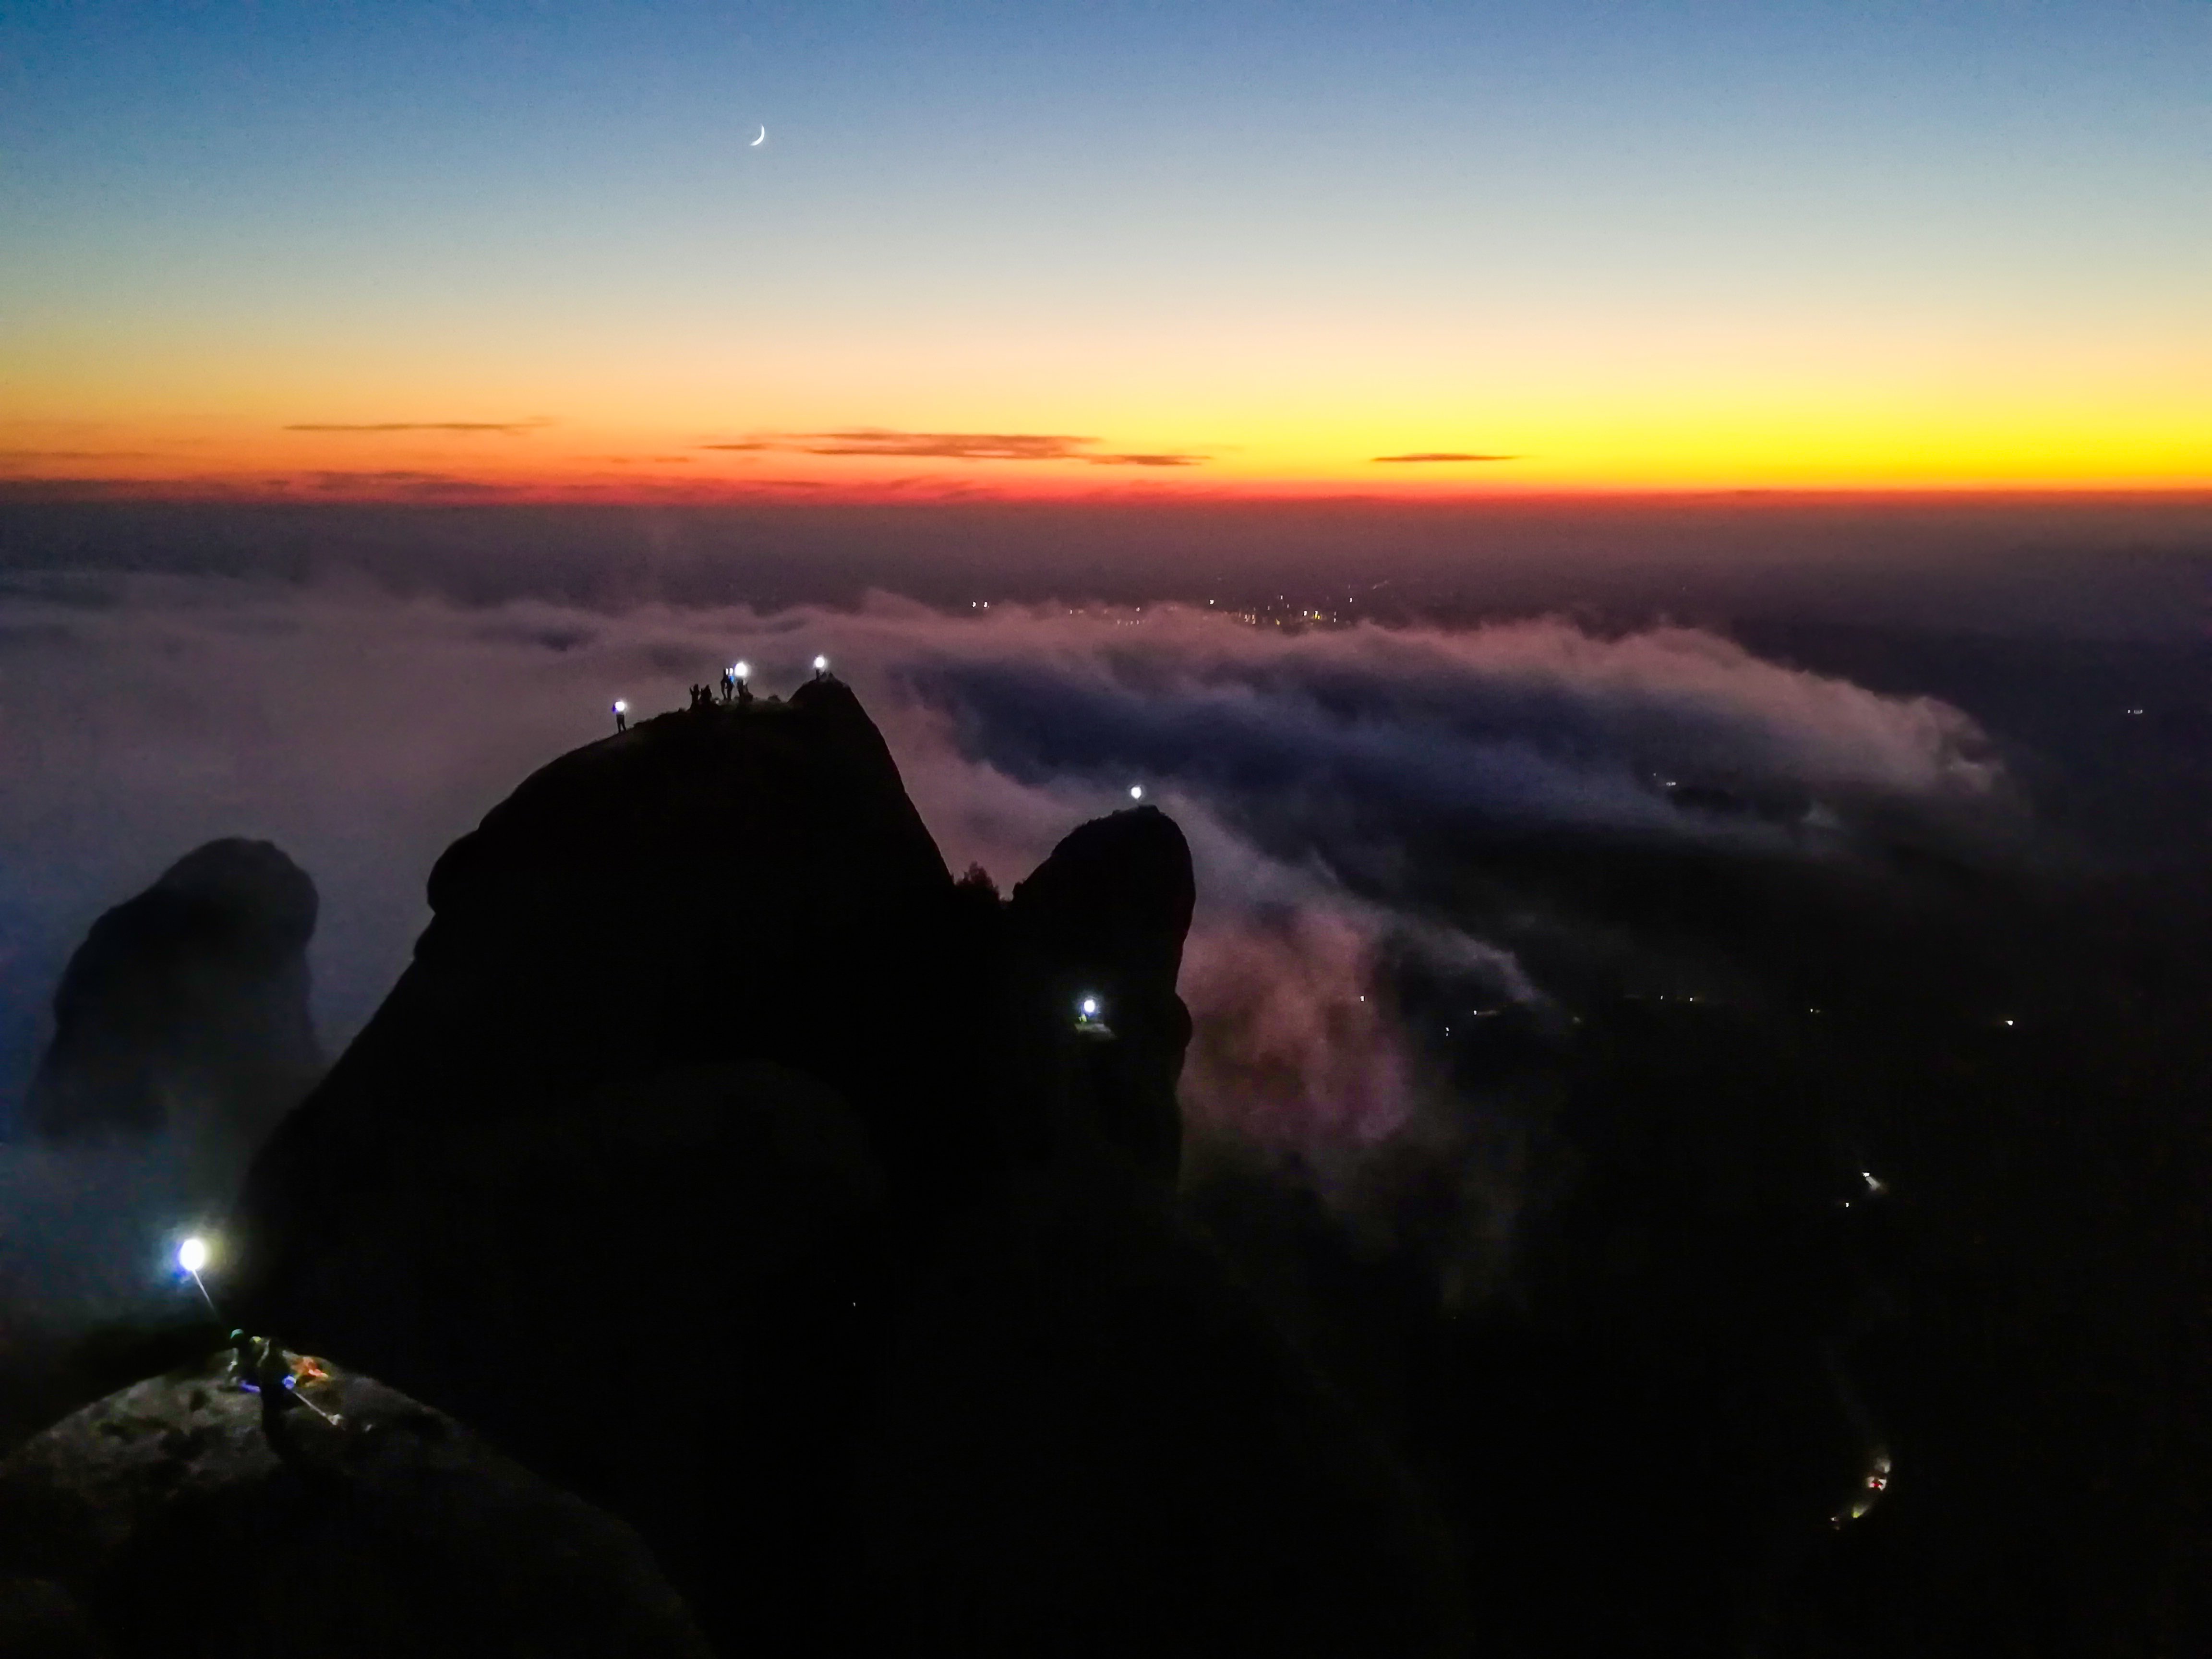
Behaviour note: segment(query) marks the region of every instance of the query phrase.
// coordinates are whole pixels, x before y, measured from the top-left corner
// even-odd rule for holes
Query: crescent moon
[[[753,140],[749,142],[749,147],[757,147],[765,142],[766,130],[763,124],[760,128],[759,135]]]

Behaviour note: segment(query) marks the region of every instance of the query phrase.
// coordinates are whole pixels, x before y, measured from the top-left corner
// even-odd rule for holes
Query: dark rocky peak
[[[252,1324],[387,1379],[636,1526],[727,1652],[1407,1651],[1440,1615],[1424,1516],[1387,1460],[1342,1423],[1299,1364],[1180,1232],[1164,1188],[1179,1137],[1173,1086],[1190,1026],[1173,986],[1193,886],[1181,832],[1157,811],[1127,812],[1073,834],[1009,902],[951,879],[876,730],[846,687],[823,678],[783,703],[700,702],[562,757],[533,775],[441,860],[430,884],[434,917],[404,977],[360,1038],[255,1161],[234,1232],[244,1268],[228,1288]],[[1093,1030],[1074,1018],[1083,988],[1105,1003]]]
[[[1085,823],[1065,837],[1045,863],[1015,889],[1009,911],[1016,1006],[1034,1050],[1030,1064],[1048,1073],[1069,1109],[1158,1182],[1172,1185],[1180,1160],[1181,1119],[1175,1091],[1193,1028],[1175,986],[1196,895],[1190,853],[1179,827],[1155,807],[1139,807]]]
[[[308,1012],[307,950],[319,905],[313,880],[275,845],[228,838],[208,843],[178,860],[149,890],[100,916],[67,966],[54,1000],[55,1036],[34,1077],[27,1102],[26,1125],[33,1138],[65,1142],[175,1130],[252,1146],[301,1097],[321,1065]]]
[[[428,891],[436,920],[417,949],[420,962],[483,951],[507,954],[545,939],[604,934],[595,944],[626,941],[648,983],[592,982],[588,994],[602,1011],[656,995],[673,971],[712,965],[716,985],[770,983],[816,962],[831,962],[853,935],[933,897],[950,883],[942,860],[905,792],[885,743],[848,688],[828,678],[806,684],[788,703],[769,698],[666,714],[562,757],[533,775],[438,860]]]
[[[853,1119],[864,1153],[906,1182],[972,1157],[988,1114],[977,1079],[991,978],[976,958],[989,945],[906,794],[886,744],[848,689],[824,678],[790,699],[694,705],[563,756],[531,776],[441,858],[429,880],[434,917],[405,972],[369,1025],[257,1159],[240,1209],[238,1295],[258,1318],[483,1423],[500,1424],[503,1389],[489,1354],[512,1340],[562,1352],[574,1310],[713,1306],[729,1292],[730,1204],[757,1204],[761,1174],[794,1168],[745,1128],[757,1121]],[[575,1401],[550,1387],[545,1397],[588,1411],[606,1361],[580,1358]],[[605,1140],[617,1122],[659,1152],[631,1157]]]
[[[1020,931],[1035,949],[1100,975],[1173,988],[1196,899],[1188,843],[1172,819],[1155,807],[1142,805],[1084,823],[1064,838],[1044,864],[1015,888],[1012,904]]]
[[[828,678],[806,684],[792,700],[719,704],[660,716],[562,757],[536,773],[441,858],[428,882],[434,917],[406,975],[314,1107],[356,1098],[379,1114],[498,1112],[535,1091],[556,1100],[643,1066],[767,1056],[821,1068],[866,1097],[882,1091],[902,1054],[933,1045],[942,976],[919,971],[952,884],[880,735],[847,688]]]

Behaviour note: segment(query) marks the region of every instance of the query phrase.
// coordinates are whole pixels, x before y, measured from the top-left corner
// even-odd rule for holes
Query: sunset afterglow
[[[704,5],[625,11],[397,6],[315,21],[277,9],[29,8],[0,26],[11,94],[0,120],[1,479],[18,491],[402,500],[1352,493],[1415,496],[1661,489],[2184,489],[2212,485],[2212,232],[2202,171],[2212,11],[2171,0],[2116,7],[1767,8],[1498,8],[1057,10],[811,9],[789,15]]]

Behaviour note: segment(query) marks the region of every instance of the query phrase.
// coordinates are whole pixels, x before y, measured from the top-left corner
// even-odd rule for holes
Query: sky
[[[1304,4],[43,4],[0,9],[0,491],[284,499],[700,501],[1359,495],[1418,497],[1647,490],[2212,489],[2212,7],[2201,0],[1955,0],[1955,3]]]

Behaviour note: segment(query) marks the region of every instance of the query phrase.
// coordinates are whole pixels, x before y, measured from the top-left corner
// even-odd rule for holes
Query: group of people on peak
[[[726,672],[721,677],[720,702],[726,703],[734,701],[742,705],[751,702],[752,696],[745,682]],[[694,711],[713,708],[718,700],[713,687],[695,684],[690,688],[690,708]]]
[[[749,684],[749,671],[742,662],[720,674],[719,698],[712,685],[695,684],[690,686],[689,709],[695,712],[714,708],[717,703],[748,705],[754,700]],[[618,699],[611,706],[618,734],[627,731],[627,702]],[[814,677],[817,681],[825,678],[828,672],[828,659],[817,655],[813,661]]]

